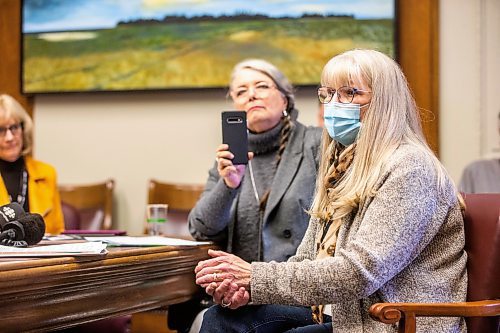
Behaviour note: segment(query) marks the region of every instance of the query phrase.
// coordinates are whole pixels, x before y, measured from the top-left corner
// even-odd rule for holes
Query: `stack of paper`
[[[100,242],[86,242],[66,244],[39,246],[25,248],[21,248],[5,246],[0,246],[0,257],[43,257],[66,256],[81,256],[102,255],[107,253],[109,251],[106,250],[107,244]]]
[[[200,242],[181,239],[171,238],[159,236],[141,236],[137,237],[129,236],[125,236],[97,237],[93,236],[91,237],[85,237],[86,240],[91,241],[97,241],[104,242],[111,246],[164,246],[168,245],[173,246],[194,246],[198,245],[209,244],[209,242]]]

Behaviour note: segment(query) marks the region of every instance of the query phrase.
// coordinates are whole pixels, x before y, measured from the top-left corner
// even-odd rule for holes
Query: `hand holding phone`
[[[222,129],[223,143],[217,148],[217,169],[220,176],[228,187],[233,188],[237,188],[240,184],[244,174],[246,165],[248,162],[248,133],[246,123],[246,112],[242,111],[226,111],[222,113]]]
[[[233,155],[232,163],[235,165],[246,164],[248,163],[248,134],[246,116],[246,111],[222,111],[222,131],[223,143],[229,145],[229,150]]]

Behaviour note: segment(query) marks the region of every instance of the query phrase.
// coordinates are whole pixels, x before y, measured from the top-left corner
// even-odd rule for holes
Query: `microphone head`
[[[23,208],[20,204],[16,202],[14,202],[1,206],[0,207],[0,229],[2,230],[6,223],[16,220],[25,214],[25,212]]]
[[[33,213],[33,214],[29,213],[22,216],[17,221],[23,226],[25,235],[24,240],[29,245],[33,245],[39,243],[42,239],[44,235],[45,231],[45,222],[40,214]]]

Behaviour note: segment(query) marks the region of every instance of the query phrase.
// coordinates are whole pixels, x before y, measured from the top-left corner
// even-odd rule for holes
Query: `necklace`
[[[260,200],[256,187],[251,161],[249,160],[248,162],[250,175],[252,186],[255,198],[256,198],[257,204],[260,204]]]
[[[27,189],[27,177],[28,179],[27,171],[25,170],[23,170],[22,174],[20,188],[21,186],[21,193],[18,194],[16,199],[17,203],[19,203],[23,208],[26,199]],[[9,193],[9,199],[11,203],[12,201],[12,197]]]
[[[263,256],[262,245],[262,231],[263,219],[264,211],[259,210],[258,232],[258,235],[259,238],[257,251],[258,255],[260,261],[262,261]],[[256,198],[257,205],[259,208],[260,204],[260,199],[257,190],[251,161],[249,159],[248,163],[250,176],[253,190],[255,198]]]

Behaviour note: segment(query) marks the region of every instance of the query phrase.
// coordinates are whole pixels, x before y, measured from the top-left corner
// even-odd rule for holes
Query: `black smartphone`
[[[235,165],[248,163],[248,137],[246,115],[246,111],[222,111],[222,142],[229,145],[229,150],[234,156],[232,161]]]

